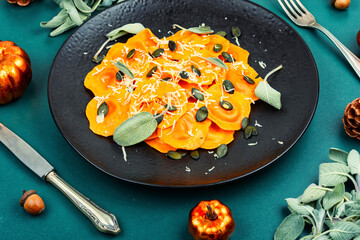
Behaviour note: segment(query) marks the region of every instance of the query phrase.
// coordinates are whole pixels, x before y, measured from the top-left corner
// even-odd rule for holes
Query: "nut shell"
[[[38,193],[34,190],[30,190],[26,192],[27,191],[23,190],[23,194],[19,202],[22,207],[23,207],[25,202],[28,198],[29,197],[34,194],[36,194]]]
[[[331,4],[336,8],[340,10],[344,10],[348,8],[350,4],[351,1],[349,0],[331,0]]]

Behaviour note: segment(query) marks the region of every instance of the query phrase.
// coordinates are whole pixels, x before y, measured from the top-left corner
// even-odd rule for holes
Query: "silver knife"
[[[69,185],[61,178],[57,174],[52,166],[38,153],[29,145],[14,133],[0,123],[0,141],[18,158],[35,173],[45,181],[50,182],[71,200],[74,205],[85,215],[89,218],[98,230],[105,233],[117,234],[121,231],[116,218],[113,214],[103,209]]]

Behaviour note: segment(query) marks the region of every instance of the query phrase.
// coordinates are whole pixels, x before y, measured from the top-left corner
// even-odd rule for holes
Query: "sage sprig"
[[[129,23],[131,24],[127,24],[115,29],[106,34],[106,36],[108,39],[103,43],[99,49],[95,54],[93,57],[92,61],[96,63],[100,62],[98,57],[101,52],[109,42],[114,40],[127,34],[136,34],[145,29],[145,27],[140,23]]]
[[[201,56],[197,56],[217,66],[227,70],[228,68],[227,66],[223,61],[216,57],[208,57],[206,58]]]
[[[303,240],[325,240],[329,239],[336,240],[360,240],[360,156],[358,151],[352,150],[348,153],[339,149],[331,148],[329,152],[329,159],[334,162],[320,164],[319,171],[319,184],[312,183],[305,190],[302,195],[297,198],[290,198],[286,199],[291,214],[285,218],[278,228],[274,236],[274,240],[295,240],[304,232],[305,223],[312,225],[312,229],[311,233],[301,238]],[[344,188],[348,181],[354,188]]]
[[[55,3],[58,4],[61,9],[59,13],[50,20],[45,22],[41,22],[40,26],[44,28],[50,28],[54,30],[50,34],[51,37],[57,36],[77,26],[80,26],[83,22],[89,18],[94,11],[103,9],[108,7],[115,3],[120,3],[126,0],[54,0]]]
[[[265,76],[264,81],[259,82],[258,86],[255,89],[255,95],[260,99],[269,104],[277,109],[281,109],[282,106],[281,101],[281,93],[276,90],[270,86],[270,85],[267,81],[268,77],[274,73],[282,68],[282,65],[278,66],[278,67],[271,71]]]

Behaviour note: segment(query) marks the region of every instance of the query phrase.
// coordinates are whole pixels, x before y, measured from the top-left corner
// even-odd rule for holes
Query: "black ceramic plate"
[[[202,186],[225,182],[240,178],[266,166],[277,159],[293,146],[303,134],[312,119],[317,104],[319,87],[317,68],[311,53],[304,41],[292,27],[271,12],[251,2],[236,0],[199,0],[195,1],[189,0],[140,0],[138,1],[128,1],[107,9],[89,20],[73,33],[62,46],[53,63],[48,82],[48,98],[53,117],[60,131],[73,148],[90,163],[112,176],[132,182],[157,186],[185,187]],[[205,23],[216,31],[224,30],[229,33],[227,38],[232,41],[230,32],[231,26],[237,26],[243,31],[239,40],[242,47],[251,52],[249,62],[263,78],[269,71],[282,64],[284,69],[269,78],[269,83],[282,93],[282,109],[278,110],[260,101],[256,102],[251,113],[251,125],[257,122],[263,126],[258,128],[259,135],[246,140],[241,132],[235,133],[235,140],[230,144],[227,156],[221,159],[216,159],[207,151],[200,151],[201,156],[199,161],[192,160],[188,154],[179,161],[172,160],[143,143],[126,148],[128,161],[124,161],[121,147],[114,142],[111,137],[106,138],[95,135],[89,129],[85,113],[86,106],[93,96],[82,84],[86,75],[95,65],[90,59],[105,40],[105,34],[114,28],[132,22],[139,22],[150,29],[159,37],[168,36],[168,31],[172,29],[172,24],[176,23],[185,27],[190,27]],[[267,64],[264,70],[259,64],[260,60]]]

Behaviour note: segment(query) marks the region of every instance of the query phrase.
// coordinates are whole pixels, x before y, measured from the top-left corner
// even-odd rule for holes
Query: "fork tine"
[[[294,0],[290,0],[291,3],[295,9],[298,13],[300,15],[304,14],[303,13],[303,11],[299,9],[299,7],[295,4]]]
[[[278,1],[280,5],[284,11],[288,16],[291,20],[295,22],[296,19],[294,18],[292,14],[290,14],[290,13],[284,5],[281,0],[278,0]]]
[[[292,7],[289,3],[288,0],[284,0],[285,3],[292,14],[295,18],[299,17],[299,15]]]
[[[296,0],[296,1],[302,10],[302,11],[306,13],[309,12],[302,3],[298,0]]]

